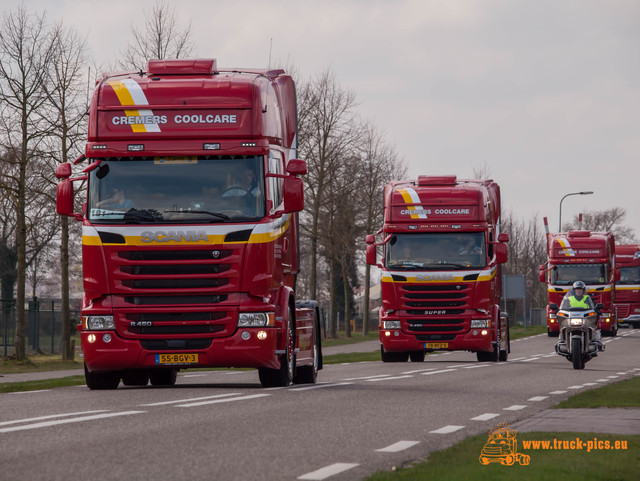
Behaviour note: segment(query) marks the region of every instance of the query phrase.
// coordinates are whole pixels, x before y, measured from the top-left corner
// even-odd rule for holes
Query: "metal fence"
[[[28,310],[26,314],[26,345],[27,353],[38,353],[53,354],[62,352],[62,318],[60,308],[60,300],[53,299],[45,300],[29,300]],[[7,357],[14,354],[16,323],[16,307],[15,300],[0,300],[0,356]],[[66,320],[71,324],[71,331],[74,332],[80,317],[80,310],[70,310],[70,319]]]

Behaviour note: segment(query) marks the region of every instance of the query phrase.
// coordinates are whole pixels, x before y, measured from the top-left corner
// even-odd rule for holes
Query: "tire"
[[[548,330],[550,329],[547,329],[547,333],[548,337],[559,337],[559,332]]]
[[[293,382],[297,384],[314,384],[316,381],[320,363],[320,353],[319,334],[318,325],[314,326],[313,345],[313,364],[310,366],[303,366],[297,367],[295,376]]]
[[[89,372],[85,363],[84,367],[86,383],[90,390],[116,390],[120,382],[120,373],[116,372]]]
[[[571,341],[571,356],[573,368],[577,370],[584,369],[584,365],[585,365],[581,347],[581,339],[577,338],[573,338]]]
[[[425,352],[423,351],[413,351],[409,353],[409,355],[411,362],[424,362],[425,356]]]
[[[510,334],[509,329],[507,326],[506,341],[506,348],[505,350],[501,350],[499,351],[498,360],[500,362],[506,362],[508,359],[508,355],[510,351]]]
[[[409,357],[409,352],[386,352],[381,344],[380,348],[381,350],[381,358],[383,362],[407,362]]]
[[[499,358],[499,352],[495,345],[492,351],[488,352],[484,351],[480,351],[476,352],[478,362],[497,362]]]
[[[260,381],[263,387],[282,387],[291,385],[295,376],[296,371],[295,348],[295,321],[291,307],[288,311],[289,316],[288,321],[287,339],[285,352],[280,358],[280,369],[259,368],[258,372]]]
[[[149,378],[152,386],[171,386],[176,385],[178,369],[158,369],[156,370],[151,370],[149,373]]]
[[[146,386],[149,381],[149,375],[147,371],[139,370],[132,370],[126,371],[122,374],[122,381],[125,386]]]

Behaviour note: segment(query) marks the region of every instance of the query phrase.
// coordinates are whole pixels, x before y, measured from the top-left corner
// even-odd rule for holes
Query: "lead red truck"
[[[419,176],[417,180],[391,182],[384,188],[384,225],[379,232],[380,242],[373,234],[367,237],[367,262],[382,269],[381,286],[382,305],[379,312],[379,330],[382,360],[388,362],[423,361],[426,352],[464,350],[474,352],[479,361],[506,361],[509,350],[509,327],[506,315],[501,315],[499,304],[501,289],[500,265],[507,261],[508,234],[500,232],[500,188],[493,180],[462,180],[452,176]],[[382,260],[377,259],[376,247],[382,245]]]
[[[147,72],[105,75],[97,84],[90,107],[86,153],[75,162],[87,164],[80,176],[72,177],[71,163],[58,166],[57,212],[82,221],[83,288],[81,338],[87,386],[92,389],[115,389],[122,379],[123,385],[174,385],[179,369],[207,367],[256,367],[263,386],[281,386],[296,382],[314,382],[322,363],[317,306],[312,302],[296,308],[295,282],[298,271],[298,213],[303,207],[303,184],[299,176],[306,173],[306,163],[296,158],[297,115],[294,82],[283,70],[219,69],[214,59],[149,61]],[[86,181],[86,197],[80,214],[74,210],[74,181]]]

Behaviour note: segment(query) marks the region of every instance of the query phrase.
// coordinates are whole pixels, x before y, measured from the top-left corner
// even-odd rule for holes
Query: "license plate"
[[[424,348],[427,349],[447,349],[448,347],[448,343],[444,342],[428,342],[424,343]]]
[[[191,353],[187,354],[183,353],[173,353],[169,354],[155,354],[155,364],[166,365],[177,365],[198,364],[198,353]]]

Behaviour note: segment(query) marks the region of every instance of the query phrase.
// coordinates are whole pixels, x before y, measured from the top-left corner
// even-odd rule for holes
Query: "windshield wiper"
[[[224,220],[228,220],[231,218],[225,214],[221,213],[204,210],[164,210],[163,213],[175,213],[198,214],[205,214],[210,215]]]
[[[429,264],[427,265],[432,268],[453,267],[460,269],[466,269],[472,267],[469,265],[456,263],[442,262],[437,262],[439,263]]]
[[[129,220],[132,218],[140,220],[144,220],[149,221],[156,222],[162,218],[159,215],[150,213],[146,211],[142,210],[131,209],[123,213],[123,220]]]

